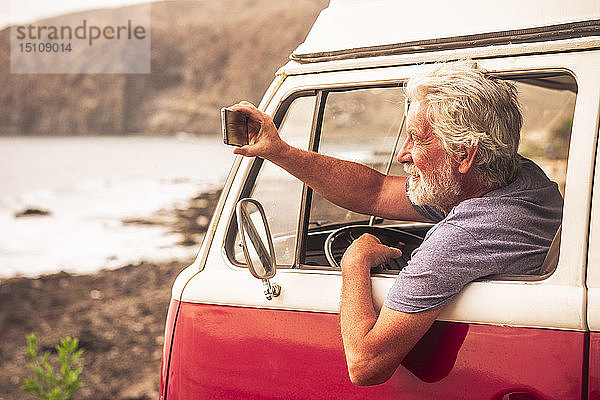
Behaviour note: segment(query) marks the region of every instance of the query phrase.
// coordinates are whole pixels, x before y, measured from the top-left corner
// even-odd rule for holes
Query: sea
[[[218,189],[222,186],[233,160],[232,149],[222,144],[220,137],[196,137],[184,133],[173,137],[119,136],[97,137],[0,137],[0,279],[15,276],[35,276],[63,271],[74,273],[90,273],[107,268],[114,268],[143,261],[158,262],[192,258],[199,249],[194,246],[178,245],[182,238],[166,226],[122,223],[124,219],[150,219],[157,213],[185,207],[188,200],[203,192]],[[28,209],[47,211],[47,215],[16,216]]]

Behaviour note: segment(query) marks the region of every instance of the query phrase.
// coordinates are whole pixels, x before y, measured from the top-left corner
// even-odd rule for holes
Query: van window
[[[520,154],[535,161],[545,172],[550,178],[558,184],[562,194],[564,194],[568,155],[577,90],[575,79],[570,75],[563,74],[553,76],[512,80],[518,89],[523,121],[519,150]]]
[[[405,98],[403,86],[385,88],[363,89],[328,93],[323,114],[323,120],[319,143],[319,152],[328,155],[365,164],[383,173],[389,173],[388,167],[396,163],[390,161],[404,116]],[[333,224],[368,221],[369,217],[355,213],[337,206],[324,199],[318,194],[313,192],[309,223],[309,227],[319,227]]]
[[[366,164],[382,172],[397,175],[404,174],[403,168],[396,160],[396,155],[406,136],[402,121],[404,114],[404,100],[402,87],[329,92],[327,96],[319,145],[319,152]],[[558,186],[564,195],[564,189],[569,145],[577,88],[574,78],[566,73],[549,73],[545,74],[513,76],[506,77],[517,86],[523,117],[523,123],[519,153],[535,161]],[[304,237],[306,242],[302,260],[305,267],[329,266],[322,251],[327,235],[337,228],[354,223],[391,226],[400,222],[373,218],[354,213],[336,206],[315,193],[309,193],[312,197],[310,210],[308,230]],[[427,229],[423,224],[414,224],[413,233],[423,236]],[[399,145],[395,146],[397,138]]]
[[[406,136],[404,127],[405,99],[402,83],[395,86],[322,90],[311,96],[297,98],[291,103],[279,128],[281,136],[292,145],[306,149],[310,145],[312,150],[337,157],[362,163],[387,174],[402,175],[405,171],[396,160],[396,156]],[[256,197],[264,206],[273,235],[278,266],[326,269],[330,268],[324,253],[324,243],[329,234],[338,228],[354,224],[364,224],[392,226],[398,225],[422,238],[432,224],[414,223],[388,220],[355,213],[332,204],[311,190],[304,191],[301,182],[270,162],[257,160],[253,170],[256,175],[255,184],[242,195]],[[514,83],[518,89],[523,121],[519,151],[522,155],[535,161],[558,186],[564,195],[564,189],[571,130],[577,91],[576,81],[568,73],[550,72],[549,73],[501,75]],[[228,235],[226,252],[239,264],[245,264],[234,222]],[[317,127],[311,144],[309,133],[312,127]],[[316,109],[323,110],[315,118],[313,123],[313,114]],[[298,248],[299,259],[294,258]],[[398,273],[392,270],[383,273]],[[235,235],[235,241],[228,240]]]
[[[250,195],[260,201],[264,207],[273,236],[277,265],[293,265],[297,238],[297,232],[300,202],[302,193],[302,183],[298,180],[280,168],[268,161],[263,161]],[[307,149],[310,136],[313,112],[315,105],[315,96],[298,97],[291,103],[279,127],[279,131],[282,138],[295,147]],[[236,232],[234,256],[235,262],[245,264],[239,236]]]

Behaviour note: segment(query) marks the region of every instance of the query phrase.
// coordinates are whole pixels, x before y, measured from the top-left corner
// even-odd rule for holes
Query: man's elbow
[[[385,383],[393,374],[396,368],[386,368],[373,361],[357,360],[348,360],[348,371],[351,382],[355,385],[360,386],[371,386]]]

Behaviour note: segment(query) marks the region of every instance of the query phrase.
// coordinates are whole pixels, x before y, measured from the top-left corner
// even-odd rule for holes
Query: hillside
[[[271,81],[276,70],[285,63],[289,54],[304,38],[321,9],[327,6],[328,0],[217,0],[195,1],[178,0],[151,3],[151,74],[10,74],[9,28],[0,31],[0,84],[0,135],[94,135],[135,134],[172,134],[182,131],[198,134],[215,134],[219,128],[219,108],[244,99],[257,103]],[[78,61],[81,66],[101,60],[104,49],[97,45],[97,54]],[[54,23],[80,19],[82,14],[72,14],[41,22]],[[111,10],[98,10],[93,13],[105,14],[109,19]],[[130,6],[127,11],[135,16],[136,6]]]

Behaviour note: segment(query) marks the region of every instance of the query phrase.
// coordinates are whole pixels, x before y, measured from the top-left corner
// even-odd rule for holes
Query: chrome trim
[[[296,237],[297,237],[295,254],[293,268],[297,268],[305,262],[304,257],[306,253],[306,241],[308,233],[309,217],[312,201],[313,190],[304,182],[302,188],[301,200],[298,218]],[[327,93],[319,89],[316,94],[308,147],[306,148],[310,151],[317,151],[319,145],[324,111],[327,98]]]

